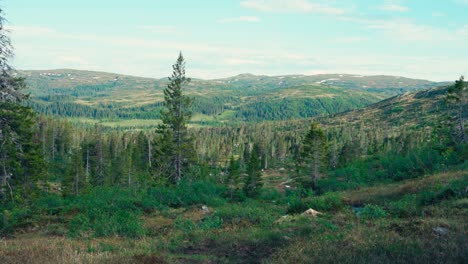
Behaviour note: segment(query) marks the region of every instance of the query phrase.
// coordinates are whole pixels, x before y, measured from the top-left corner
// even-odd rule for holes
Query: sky
[[[0,0],[15,53],[12,63],[19,70],[41,70],[66,68],[109,72],[159,78],[171,75],[171,67],[181,50],[185,58],[187,75],[195,78],[214,79],[245,73],[272,75],[336,73],[371,75],[394,75],[438,81],[453,81],[463,74],[468,75],[468,0],[216,0],[180,0],[176,1],[144,0],[123,1],[119,0]]]

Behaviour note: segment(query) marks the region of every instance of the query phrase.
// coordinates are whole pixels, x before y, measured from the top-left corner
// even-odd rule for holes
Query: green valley
[[[0,11],[0,264],[87,263],[259,263],[439,264],[468,263],[468,83],[463,75],[468,66],[464,43],[468,36],[464,1],[339,1],[305,0],[165,1],[97,1],[18,0],[1,2]],[[4,16],[3,5],[9,8],[8,19]]]
[[[287,120],[332,114],[362,107],[396,94],[435,86],[439,83],[389,76],[318,75],[310,76],[297,75],[285,76],[259,76],[243,74],[238,76],[215,80],[204,80],[194,79],[187,86],[187,94],[195,100],[192,109],[195,115],[190,124],[198,126],[230,124],[242,122],[256,122],[264,120]],[[136,120],[123,122],[122,127],[128,127],[129,123],[134,127],[144,126],[150,121],[136,121],[158,119],[162,107],[163,95],[162,90],[167,84],[167,79],[151,79],[107,73],[70,70],[51,70],[49,71],[23,71],[18,75],[26,77],[32,98],[28,104],[41,113],[60,117],[81,118],[85,124],[87,118],[98,120],[104,125],[114,126],[122,120]]]

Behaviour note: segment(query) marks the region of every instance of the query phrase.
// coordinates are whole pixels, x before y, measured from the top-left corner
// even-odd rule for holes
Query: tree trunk
[[[462,109],[462,104],[460,104],[458,112],[458,122],[460,137],[462,145],[464,142],[465,144],[466,138],[464,127],[464,121],[462,115],[463,107]]]

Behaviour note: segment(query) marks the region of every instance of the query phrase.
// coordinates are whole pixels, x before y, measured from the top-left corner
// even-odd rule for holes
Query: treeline
[[[49,165],[48,180],[62,182],[69,192],[84,190],[89,186],[126,186],[138,188],[165,181],[157,170],[158,155],[156,151],[160,142],[156,131],[105,131],[98,124],[93,128],[74,128],[69,121],[56,120],[42,116],[38,120],[34,139],[41,147],[41,152]],[[198,163],[192,165],[190,174],[195,178],[209,177],[210,171],[226,172],[231,156],[246,166],[254,145],[258,145],[257,152],[262,163],[262,169],[277,168],[291,163],[295,157],[303,136],[307,131],[309,122],[299,121],[288,121],[284,122],[272,122],[234,127],[218,127],[195,129],[190,130],[196,151]],[[342,167],[353,161],[379,154],[404,155],[435,140],[444,140],[433,128],[413,130],[398,126],[385,126],[370,122],[348,125],[324,127],[329,147],[327,155],[330,170]],[[318,120],[326,124],[326,117]]]
[[[111,103],[105,104],[101,103],[94,105],[86,105],[74,102],[67,96],[59,96],[50,102],[46,102],[35,100],[28,101],[26,104],[37,112],[50,116],[71,117],[76,117],[96,119],[160,119],[160,111],[162,108],[162,102],[158,102],[153,104],[149,104],[133,107],[127,107],[123,108],[119,103]]]
[[[333,97],[329,98],[325,97],[321,98],[286,98],[273,100],[267,99],[246,104],[241,106],[236,113],[236,117],[242,120],[247,121],[278,120],[284,120],[306,118],[322,115],[328,115],[342,112],[366,106],[374,102],[372,99],[356,98],[343,96],[341,97]]]
[[[193,103],[190,108],[193,113],[211,116],[216,118],[227,110],[235,111],[228,119],[232,121],[254,122],[272,120],[284,120],[306,118],[337,113],[363,107],[375,102],[375,98],[368,98],[357,96],[349,96],[345,94],[338,96],[310,98],[265,98],[261,95],[256,95],[245,101],[241,100],[242,96],[246,97],[253,92],[247,90],[245,94],[204,96],[197,95],[191,96]],[[81,86],[74,88],[62,88],[46,89],[49,93],[43,91],[39,94],[34,95],[26,104],[39,113],[51,116],[88,118],[97,119],[159,119],[163,103],[159,102],[140,105],[135,107],[117,102],[98,103],[94,98],[101,97],[109,97],[114,85]],[[89,103],[76,102],[79,98],[89,102]]]

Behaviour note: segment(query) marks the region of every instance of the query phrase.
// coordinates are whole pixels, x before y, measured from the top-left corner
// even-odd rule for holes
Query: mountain
[[[187,94],[194,98],[193,112],[194,112],[193,124],[212,125],[225,123],[250,122],[269,120],[286,120],[338,113],[362,107],[403,92],[423,89],[440,84],[434,82],[390,76],[363,76],[339,74],[315,75],[260,76],[249,74],[242,74],[233,77],[210,80],[193,79],[186,87]],[[168,82],[167,78],[154,79],[100,72],[64,69],[60,70],[20,71],[19,75],[26,78],[32,99],[30,105],[40,113],[65,117],[99,120],[128,120],[132,119],[145,120],[153,120],[158,119],[163,100],[163,90]]]

